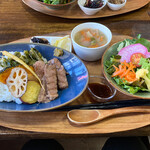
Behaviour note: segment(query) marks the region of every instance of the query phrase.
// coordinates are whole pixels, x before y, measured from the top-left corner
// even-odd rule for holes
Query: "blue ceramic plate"
[[[66,70],[69,74],[67,76],[69,87],[63,90],[59,90],[58,93],[59,93],[59,97],[56,99],[48,103],[44,103],[26,104],[17,104],[13,102],[4,102],[0,103],[0,110],[11,111],[40,111],[54,109],[65,105],[71,102],[81,95],[83,93],[87,86],[89,77],[87,69],[81,60],[73,54],[69,52],[64,50],[64,55],[58,58],[64,66]],[[18,43],[14,44],[10,44],[0,45],[0,51],[6,50],[7,51],[18,51],[20,52],[26,50],[31,50],[29,49],[34,48],[36,49],[48,60],[54,58],[53,53],[55,47],[47,45],[42,44],[22,43]]]

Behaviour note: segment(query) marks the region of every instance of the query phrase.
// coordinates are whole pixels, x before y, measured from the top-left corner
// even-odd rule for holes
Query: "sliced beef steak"
[[[57,73],[58,87],[59,89],[63,89],[68,87],[68,83],[66,75],[66,72],[63,65],[61,63],[57,58],[53,58],[55,59],[51,59],[48,63],[50,63],[55,64]]]
[[[54,64],[49,64],[51,63],[47,64],[46,63],[44,70],[44,74],[46,82],[47,88],[47,96],[51,102],[52,99],[53,100],[58,97],[57,82],[56,68]]]
[[[35,62],[33,66],[34,68],[34,70],[38,77],[42,80],[43,76],[44,76],[44,72],[45,62],[43,61],[39,61]]]

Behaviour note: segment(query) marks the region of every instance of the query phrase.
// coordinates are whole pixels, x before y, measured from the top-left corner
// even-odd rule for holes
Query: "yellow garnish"
[[[45,90],[44,86],[42,84],[40,79],[32,69],[24,62],[19,58],[16,56],[6,51],[0,51],[2,54],[6,56],[15,60],[16,61],[21,64],[35,76],[38,80],[42,88]]]
[[[71,41],[68,35],[64,37],[55,41],[54,43],[52,40],[51,44],[54,46],[59,47],[68,51],[70,51],[70,43]]]

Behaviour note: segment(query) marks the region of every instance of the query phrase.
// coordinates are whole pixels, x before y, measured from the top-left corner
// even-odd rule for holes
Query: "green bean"
[[[37,61],[35,60],[30,60],[28,64],[28,65],[32,65]]]
[[[32,56],[32,58],[36,59],[37,60],[42,60],[37,53],[37,50],[33,48],[32,47],[30,51],[29,51]]]
[[[27,56],[21,55],[20,59],[23,60],[27,65],[29,61],[26,57]]]
[[[42,59],[42,56],[40,52],[37,53],[40,58]]]
[[[3,67],[7,67],[8,63],[7,64],[7,59],[5,58],[3,58]]]
[[[13,54],[22,60],[27,64],[29,65],[33,65],[36,61],[45,61],[45,60],[39,51],[34,48],[32,48],[28,51],[29,50],[24,50],[24,54],[22,55],[20,52],[16,52]],[[14,67],[20,64],[18,63],[14,60],[10,58],[8,58],[2,57],[0,60],[1,60],[0,65],[0,66],[5,67]]]
[[[21,53],[19,52],[15,52],[14,55],[18,57],[21,57]]]
[[[24,51],[24,55],[25,55],[27,59],[32,59],[29,54],[29,52],[30,51],[26,50]]]
[[[9,67],[13,67],[11,66],[15,67],[19,64],[14,60],[12,60]]]

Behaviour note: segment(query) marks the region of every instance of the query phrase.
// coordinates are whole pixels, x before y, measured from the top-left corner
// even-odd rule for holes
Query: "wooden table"
[[[77,25],[81,23],[90,21],[93,22],[98,22],[103,24],[110,28],[114,35],[126,35],[136,37],[136,35],[140,33],[145,38],[150,39],[150,4],[149,4],[138,10],[125,14],[112,17],[93,19],[80,20],[66,19],[51,16],[40,13],[33,10],[24,4],[23,4],[21,0],[9,0],[7,1],[1,1],[0,4],[0,40],[0,44],[11,42],[20,39],[30,37],[36,35],[42,35],[54,32],[65,31],[71,30]],[[61,137],[67,137],[68,135],[55,134],[47,133],[42,133],[28,132],[16,130],[0,127],[0,138],[11,138],[30,137],[34,138],[34,137],[38,138]],[[116,133],[110,134],[103,134],[99,136],[125,136],[150,135],[150,126],[149,126],[127,132]],[[73,136],[78,136],[77,134]],[[86,136],[88,135],[83,135]],[[95,135],[90,135],[93,136]]]

